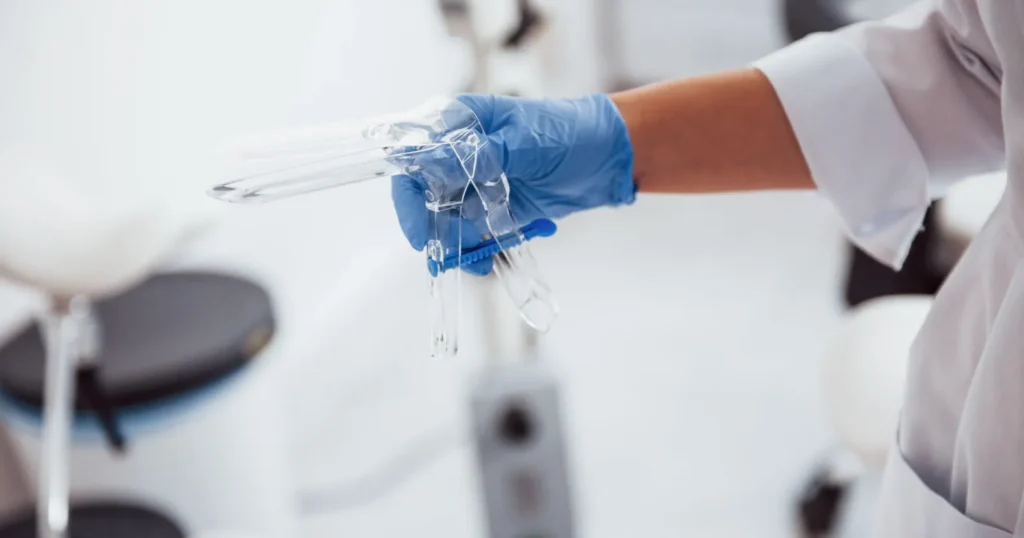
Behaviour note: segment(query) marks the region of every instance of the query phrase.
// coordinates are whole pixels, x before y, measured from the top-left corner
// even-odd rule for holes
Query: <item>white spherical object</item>
[[[206,215],[192,207],[175,206],[158,194],[145,198],[101,196],[60,172],[46,156],[24,147],[0,152],[0,276],[62,296],[81,294],[94,296],[115,293],[134,284],[145,276],[188,236],[206,222]]]
[[[871,468],[881,468],[894,438],[902,404],[908,359],[911,346],[932,304],[931,296],[891,296],[866,302],[851,312],[825,357],[822,383],[827,413],[842,442]]]

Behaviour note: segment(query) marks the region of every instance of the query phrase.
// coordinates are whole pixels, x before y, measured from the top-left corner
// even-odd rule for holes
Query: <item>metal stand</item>
[[[619,0],[596,0],[594,5],[595,15],[597,46],[603,61],[603,79],[602,84],[605,90],[609,92],[622,91],[638,87],[643,84],[633,79],[625,72],[626,62],[624,58],[624,42],[619,21],[621,11]]]
[[[541,364],[537,332],[520,323],[517,335],[522,346],[511,360],[499,360],[506,357],[499,348],[500,328],[491,300],[496,281],[493,275],[482,293],[483,307],[481,314],[490,357],[482,373],[472,386],[470,402],[474,440],[481,483],[482,500],[490,538],[520,538],[524,537],[573,538],[575,534],[574,510],[558,380]]]
[[[95,361],[99,353],[99,325],[87,300],[81,297],[69,298],[56,297],[51,300],[50,308],[44,317],[43,324],[46,352],[43,422],[37,505],[38,534],[40,538],[64,538],[67,534],[70,510],[69,471],[69,447],[73,420],[76,389],[76,369],[82,361]]]
[[[40,538],[62,538],[66,535],[69,517],[69,486],[68,481],[69,439],[71,430],[75,387],[74,378],[76,333],[71,311],[71,300],[63,298],[54,298],[44,320],[43,325],[47,356],[46,360],[44,410],[37,504],[38,533]]]

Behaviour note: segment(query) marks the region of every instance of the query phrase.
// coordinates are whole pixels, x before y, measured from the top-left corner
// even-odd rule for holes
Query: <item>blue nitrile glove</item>
[[[510,210],[521,226],[540,218],[557,219],[576,212],[603,206],[630,204],[635,198],[636,189],[632,178],[633,153],[626,126],[617,108],[606,95],[593,95],[576,99],[526,99],[492,95],[461,95],[458,100],[472,109],[480,121],[490,143],[498,148],[510,187]],[[422,250],[429,239],[423,181],[409,176],[394,176],[392,186],[392,196],[402,230],[414,249]],[[469,222],[463,222],[463,249],[470,248],[481,241],[480,229]],[[486,275],[491,269],[491,259],[464,268],[473,273]]]

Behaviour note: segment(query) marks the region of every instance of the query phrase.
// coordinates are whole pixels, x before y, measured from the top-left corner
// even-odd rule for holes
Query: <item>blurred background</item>
[[[878,484],[876,428],[886,433],[901,384],[900,355],[920,316],[917,303],[880,314],[858,310],[868,298],[919,296],[926,302],[987,208],[991,194],[965,195],[963,214],[942,238],[926,237],[902,277],[879,268],[848,245],[830,208],[812,193],[640,198],[632,208],[591,212],[560,223],[560,233],[531,246],[563,309],[550,334],[529,338],[489,281],[466,280],[464,344],[455,360],[427,359],[427,295],[421,255],[409,249],[394,218],[387,181],[370,182],[252,208],[217,204],[203,193],[223,180],[215,151],[225,140],[257,130],[347,121],[407,109],[432,96],[471,90],[554,97],[617,89],[742,66],[807,33],[858,19],[885,16],[908,2],[901,0],[812,1],[750,0],[454,0],[134,1],[48,2],[0,2],[0,152],[28,149],[48,170],[16,178],[17,165],[0,172],[0,299],[0,391],[5,392],[0,470],[0,522],[28,519],[35,493],[45,348],[34,323],[64,278],[77,283],[137,267],[95,293],[112,371],[98,354],[98,396],[81,397],[70,452],[71,494],[77,506],[138,504],[171,520],[184,536],[219,530],[243,536],[496,537],[480,479],[487,464],[472,426],[478,375],[496,357],[539,356],[559,388],[563,463],[568,471],[574,537],[868,535]],[[869,353],[885,365],[850,371],[828,365],[874,342],[891,342],[890,348]],[[253,333],[250,318],[273,325],[273,338],[258,353],[224,354]],[[182,283],[173,276],[213,275],[253,286],[235,293],[229,282]],[[207,395],[140,418],[131,414],[197,391]],[[74,516],[102,526],[125,516],[95,510]],[[111,448],[118,429],[128,436],[126,453]],[[117,428],[103,421],[101,407],[123,420]],[[23,536],[16,523],[0,536]],[[234,373],[226,389],[217,376]]]

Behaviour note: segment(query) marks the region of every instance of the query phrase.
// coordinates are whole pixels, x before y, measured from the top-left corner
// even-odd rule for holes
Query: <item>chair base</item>
[[[139,506],[117,503],[93,503],[88,505],[72,506],[68,536],[75,538],[185,538],[185,533],[175,522],[157,511]],[[37,538],[36,515],[34,509],[24,512],[11,522],[0,527],[0,538]]]

